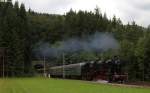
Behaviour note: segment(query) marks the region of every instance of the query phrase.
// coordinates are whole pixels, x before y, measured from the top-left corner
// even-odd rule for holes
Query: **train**
[[[121,60],[117,58],[119,57],[114,57],[114,58],[104,61],[99,60],[90,62],[84,62],[73,64],[71,64],[59,66],[50,67],[48,72],[51,76],[53,78],[60,78],[71,79],[86,80],[91,81],[96,80],[94,81],[99,80],[103,80],[107,81],[111,83],[112,82],[121,82],[119,83],[127,82],[128,78],[128,74],[122,69],[124,64],[120,61]]]

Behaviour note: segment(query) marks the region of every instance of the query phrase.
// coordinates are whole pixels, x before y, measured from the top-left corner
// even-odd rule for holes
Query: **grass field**
[[[150,89],[148,88],[137,88],[125,87],[115,86],[109,85],[99,84],[88,82],[72,80],[59,80],[53,79],[35,78],[22,78],[18,79],[0,79],[0,93],[150,93]]]

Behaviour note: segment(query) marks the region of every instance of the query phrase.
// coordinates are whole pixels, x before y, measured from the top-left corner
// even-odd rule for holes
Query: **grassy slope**
[[[56,80],[52,79],[34,78],[25,78],[23,79],[4,79],[6,80],[0,79],[0,93],[150,93],[150,89],[138,88],[134,88],[120,87],[108,85],[97,84],[80,81],[66,80]]]

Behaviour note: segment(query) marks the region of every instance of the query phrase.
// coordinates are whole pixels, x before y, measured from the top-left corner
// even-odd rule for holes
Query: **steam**
[[[89,52],[104,52],[110,50],[115,50],[119,49],[119,45],[117,41],[113,36],[112,34],[106,33],[99,33],[97,32],[93,35],[89,36],[85,39],[77,38],[73,38],[63,41],[55,43],[57,44],[51,45],[47,43],[43,43],[43,42],[38,43],[38,46],[35,50],[34,48],[34,52],[38,55],[49,57],[55,57],[59,56],[63,53],[72,53],[84,51]]]

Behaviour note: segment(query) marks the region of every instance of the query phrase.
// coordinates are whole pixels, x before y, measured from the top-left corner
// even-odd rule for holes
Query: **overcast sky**
[[[144,26],[146,26],[150,24],[150,0],[17,0],[18,1],[21,3],[21,2],[25,4],[28,9],[29,7],[33,10],[39,12],[48,13],[63,14],[68,11],[69,11],[71,7],[74,10],[89,10],[87,11],[93,10],[97,5],[100,8],[103,13],[106,12],[108,16],[109,17],[113,17],[111,16],[115,15],[120,18],[125,23],[133,21],[133,20],[137,22],[137,24]],[[16,0],[12,0],[15,1],[17,1]]]

